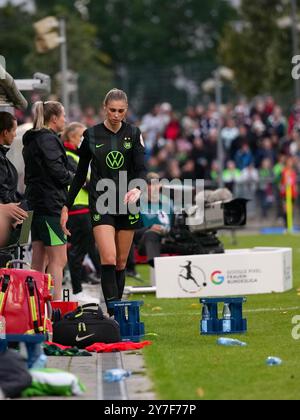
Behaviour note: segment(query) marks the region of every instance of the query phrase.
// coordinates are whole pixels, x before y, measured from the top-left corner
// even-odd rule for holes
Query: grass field
[[[154,343],[144,351],[148,372],[153,381],[158,398],[169,400],[220,399],[224,400],[247,399],[300,399],[300,342],[292,338],[292,318],[296,315],[300,315],[300,297],[297,293],[300,283],[300,236],[243,236],[238,238],[237,249],[258,246],[277,246],[292,247],[294,256],[294,289],[288,293],[253,296],[249,296],[245,309],[245,316],[248,321],[248,334],[240,336],[232,336],[248,342],[247,348],[223,347],[216,345],[216,337],[200,337],[199,328],[201,309],[198,299],[170,300],[159,300],[150,295],[142,296],[145,304],[141,313],[146,325],[146,332],[157,334],[157,336],[148,336]],[[276,356],[283,359],[283,365],[278,367],[270,367],[265,364],[267,356]],[[149,275],[148,267],[142,265],[139,270],[145,280]],[[224,241],[226,248],[235,248],[226,237]]]

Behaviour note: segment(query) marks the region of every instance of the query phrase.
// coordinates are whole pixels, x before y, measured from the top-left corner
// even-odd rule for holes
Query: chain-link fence
[[[211,96],[206,94],[202,91],[201,86],[204,80],[211,78],[214,67],[211,62],[202,61],[198,63],[182,65],[167,66],[147,65],[133,66],[135,67],[121,65],[117,71],[115,83],[128,93],[132,107],[138,115],[142,115],[148,112],[155,104],[165,102],[170,102],[175,110],[182,111],[188,106],[195,105],[200,102],[206,105],[214,96],[214,91]],[[224,102],[234,99],[232,88],[228,85],[223,85],[223,94]]]

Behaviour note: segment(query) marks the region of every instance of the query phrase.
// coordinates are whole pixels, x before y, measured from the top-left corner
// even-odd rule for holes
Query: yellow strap
[[[4,302],[5,294],[5,293],[1,292],[0,295],[0,315],[2,312]]]
[[[36,335],[36,332],[34,330],[30,330],[28,331],[23,335]],[[42,332],[44,332],[45,331],[43,327],[39,327],[39,331]]]
[[[33,296],[34,297],[30,297],[30,302],[32,317],[32,318],[35,323],[38,319],[37,308],[36,309],[35,297]]]
[[[46,331],[47,329],[47,322],[48,318],[45,316],[44,318],[44,322],[43,331]]]
[[[80,313],[79,313],[74,317],[77,318],[78,318],[82,316],[83,314],[84,313],[82,307]]]
[[[48,278],[48,290],[51,291],[52,287],[52,277],[49,273]]]

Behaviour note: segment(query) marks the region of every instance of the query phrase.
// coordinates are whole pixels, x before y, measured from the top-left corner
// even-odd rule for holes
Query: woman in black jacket
[[[0,112],[0,247],[5,246],[9,235],[10,226],[14,223],[20,224],[27,218],[27,213],[19,206],[21,197],[17,191],[18,179],[18,174],[16,169],[7,157],[7,153],[16,136],[17,124],[16,118],[11,114],[7,112]]]
[[[16,136],[17,124],[16,118],[11,114],[7,112],[1,112],[0,115],[0,203],[5,204],[12,203],[16,203],[20,202],[20,196],[17,191],[18,179],[18,174],[16,169],[6,156]]]
[[[25,165],[25,178],[26,190],[25,194],[30,208],[35,211],[32,227],[32,235],[33,249],[32,268],[41,272],[47,272],[53,276],[55,285],[54,300],[61,300],[63,273],[67,260],[67,240],[60,226],[60,214],[66,200],[68,186],[71,182],[72,177],[67,168],[67,157],[62,143],[58,135],[65,127],[65,113],[62,104],[53,101],[45,103],[37,102],[34,109],[34,128],[25,134],[23,140],[24,145],[23,154]]]

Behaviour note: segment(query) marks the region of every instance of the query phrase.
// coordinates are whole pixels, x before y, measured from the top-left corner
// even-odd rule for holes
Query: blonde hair
[[[112,101],[116,100],[116,101],[120,100],[124,101],[128,106],[128,98],[126,93],[120,89],[114,88],[108,92],[104,100],[104,106],[107,106],[110,101]]]
[[[52,116],[55,116],[60,117],[63,111],[63,105],[59,102],[52,101],[44,102],[40,101],[35,103],[33,111],[33,116],[34,120],[33,123],[33,127],[35,130],[39,130],[47,126],[51,120]]]
[[[78,129],[84,129],[86,128],[82,123],[78,122],[74,122],[70,124],[64,129],[64,130],[62,134],[62,140],[65,141],[69,140],[70,134],[77,130]]]

